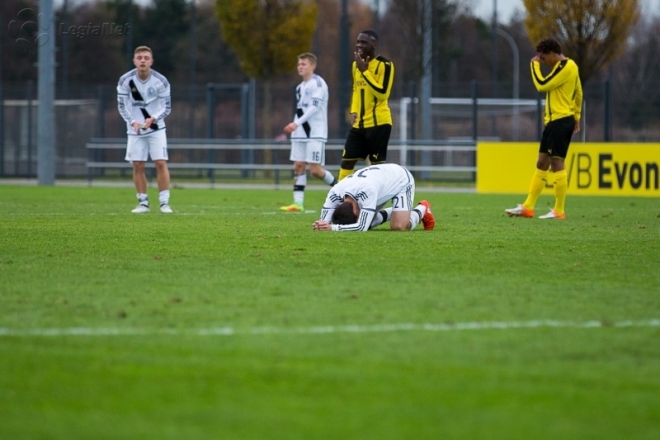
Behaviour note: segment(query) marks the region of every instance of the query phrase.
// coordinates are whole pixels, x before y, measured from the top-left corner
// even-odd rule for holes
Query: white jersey
[[[309,80],[303,82],[296,87],[297,107],[296,114],[293,122],[299,126],[291,133],[291,139],[299,142],[310,140],[326,142],[328,134],[328,120],[327,122],[329,92],[326,82],[318,75],[314,74]]]
[[[344,202],[346,194],[356,200],[360,208],[360,213],[356,224],[346,225],[333,224],[332,229],[336,231],[367,231],[370,226],[377,211],[383,207],[391,199],[394,210],[411,205],[411,200],[399,200],[397,196],[404,193],[408,199],[414,198],[414,178],[407,169],[397,164],[385,163],[367,167],[357,171],[342,180],[331,188],[323,205],[320,220],[330,222],[336,207]]]
[[[170,84],[163,75],[151,69],[151,75],[143,82],[138,76],[136,68],[120,77],[117,89],[118,108],[121,116],[127,122],[127,135],[137,135],[132,126],[133,122],[144,123],[148,117],[156,118],[151,127],[140,130],[139,135],[147,135],[165,128],[164,118],[169,115],[171,109]]]

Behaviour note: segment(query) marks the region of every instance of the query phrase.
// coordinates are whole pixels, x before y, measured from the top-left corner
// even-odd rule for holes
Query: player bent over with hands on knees
[[[138,46],[134,52],[133,62],[136,68],[123,75],[120,79],[117,87],[118,109],[121,116],[126,121],[128,140],[125,160],[133,163],[133,177],[139,203],[132,213],[149,213],[149,206],[145,165],[149,154],[156,168],[161,213],[172,213],[169,203],[170,193],[169,189],[170,177],[167,165],[168,155],[164,118],[171,112],[170,84],[163,75],[151,69],[153,58],[151,49],[146,46]]]
[[[532,218],[537,200],[546,184],[550,168],[552,168],[555,180],[554,184],[555,204],[549,213],[538,217],[542,219],[555,219],[562,220],[567,217],[564,211],[568,182],[564,163],[573,134],[578,133],[581,114],[583,96],[578,67],[575,62],[563,55],[559,42],[552,38],[546,38],[538,43],[536,48],[537,54],[531,61],[531,75],[535,86],[539,92],[546,92],[545,115],[544,119],[545,125],[541,140],[535,174],[533,175],[528,195],[524,203],[504,211],[510,216]],[[553,70],[544,78],[540,67],[541,61]]]
[[[331,188],[324,203],[320,219],[313,223],[313,230],[326,231],[366,231],[390,220],[391,231],[411,231],[422,221],[425,230],[432,230],[436,223],[429,203],[423,199],[413,210],[415,187],[414,178],[406,168],[396,164],[386,163],[363,168],[350,175]],[[382,209],[389,200],[393,205],[386,209]]]
[[[330,172],[323,168],[325,161],[325,146],[328,130],[327,114],[329,93],[327,85],[321,77],[314,73],[317,65],[317,57],[311,53],[304,53],[298,56],[297,70],[303,81],[296,87],[297,107],[294,121],[285,126],[283,131],[287,134],[291,134],[291,149],[290,160],[294,162],[294,184],[293,188],[294,204],[279,208],[283,211],[292,212],[303,212],[304,192],[307,181],[306,170],[306,165],[309,164],[310,173],[317,178],[332,186],[336,183],[336,179]]]

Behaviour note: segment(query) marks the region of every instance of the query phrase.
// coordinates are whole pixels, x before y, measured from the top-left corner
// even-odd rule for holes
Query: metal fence
[[[244,84],[172,85],[172,113],[166,120],[169,139],[273,140],[282,136],[282,129],[292,118],[295,105],[293,84],[271,85],[271,97],[266,97],[263,84],[253,82]],[[443,96],[433,98],[435,103],[431,107],[432,141],[438,142],[483,139],[507,141],[538,141],[543,107],[535,104],[541,101],[530,82],[520,84],[520,102],[510,101],[512,85],[500,84],[498,97],[489,96],[489,83],[464,82],[453,84],[441,84],[438,88]],[[56,177],[85,177],[88,152],[86,146],[91,138],[125,138],[126,127],[117,110],[115,85],[74,86],[69,84],[66,99],[56,99]],[[585,108],[583,132],[575,141],[660,142],[660,100],[629,99],[635,88],[634,84],[594,83],[585,85]],[[36,133],[37,113],[36,84],[27,82],[19,84],[3,84],[0,88],[0,177],[35,177],[37,156]],[[422,131],[419,98],[407,84],[395,84],[390,101],[394,120],[392,140],[419,140]],[[349,113],[341,108],[332,90],[329,105],[329,134],[336,144],[343,140],[340,121]],[[441,155],[427,165],[445,166]]]

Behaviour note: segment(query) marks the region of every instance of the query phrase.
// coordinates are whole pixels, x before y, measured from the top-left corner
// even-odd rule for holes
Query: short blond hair
[[[311,64],[316,65],[317,65],[317,58],[313,53],[307,52],[299,55],[297,56],[298,60],[305,59],[309,60]]]
[[[140,52],[146,51],[152,54],[153,55],[151,48],[145,45],[141,46],[138,46],[134,51],[134,55]]]

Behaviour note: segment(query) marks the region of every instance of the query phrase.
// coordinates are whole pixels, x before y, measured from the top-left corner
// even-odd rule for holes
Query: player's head
[[[368,29],[360,32],[357,38],[356,46],[356,50],[362,59],[366,59],[368,55],[370,59],[374,58],[376,49],[378,44],[378,36],[376,32],[372,30]]]
[[[134,51],[133,62],[136,67],[139,71],[149,71],[153,63],[153,54],[151,49],[147,46],[138,46]]]
[[[561,54],[562,52],[561,46],[559,42],[555,39],[551,37],[542,40],[537,44],[536,48],[536,52],[545,54],[552,53]]]
[[[300,76],[305,80],[309,79],[314,73],[317,63],[317,57],[313,54],[308,52],[299,55],[298,58],[297,70]]]
[[[551,67],[555,65],[562,58],[562,51],[560,43],[555,39],[550,37],[542,40],[537,44],[536,49],[539,59],[547,65]]]
[[[344,225],[357,223],[357,214],[355,210],[354,204],[350,200],[346,200],[335,208],[331,221],[334,224],[339,224]],[[359,207],[358,210],[359,213]]]

